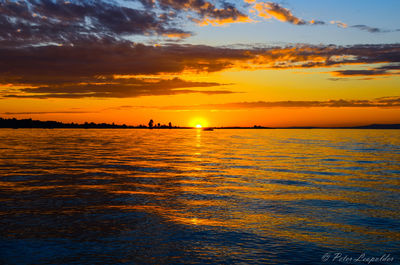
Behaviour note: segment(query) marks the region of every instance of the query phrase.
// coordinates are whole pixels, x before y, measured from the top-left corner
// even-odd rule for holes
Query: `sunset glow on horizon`
[[[400,27],[397,12],[400,2],[393,0],[381,2],[369,1],[293,1],[229,0],[225,5],[213,0],[158,1],[114,1],[104,0],[93,2],[72,0],[67,2],[57,1],[0,1],[0,13],[5,22],[0,31],[1,74],[0,85],[0,118],[27,118],[81,123],[86,122],[146,125],[151,118],[157,123],[191,127],[252,126],[348,126],[381,123],[391,124],[400,123]]]
[[[208,122],[205,118],[201,117],[194,117],[196,118],[192,118],[188,124],[189,127],[199,128],[208,127]]]

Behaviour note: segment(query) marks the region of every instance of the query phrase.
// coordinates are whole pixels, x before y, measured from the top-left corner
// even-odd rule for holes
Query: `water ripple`
[[[400,220],[398,213],[400,209],[400,135],[398,131],[362,130],[216,130],[212,133],[192,130],[0,130],[0,263],[11,264],[320,264],[323,253],[341,252],[350,255],[365,253],[382,256],[381,250],[399,256]]]

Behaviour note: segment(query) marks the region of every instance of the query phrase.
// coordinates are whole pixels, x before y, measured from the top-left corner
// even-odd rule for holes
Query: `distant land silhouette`
[[[20,119],[12,118],[8,119],[0,118],[0,128],[47,128],[51,129],[56,128],[62,128],[105,129],[191,129],[194,127],[187,127],[173,126],[171,122],[166,125],[158,123],[156,125],[152,119],[147,126],[145,125],[131,126],[124,124],[120,125],[114,124],[87,122],[81,124],[72,122],[73,123],[66,123],[55,121],[44,121],[28,119]],[[267,127],[255,125],[256,126],[250,127],[231,126],[225,127],[207,127],[214,129],[400,129],[400,124],[370,124],[372,125],[359,126],[337,127],[311,127],[307,126],[291,127]]]
[[[180,127],[172,126],[171,122],[168,123],[168,125],[163,125],[159,123],[153,126],[154,121],[153,123],[152,119],[150,124],[149,122],[149,127],[145,125],[131,126],[125,124],[119,125],[112,123],[113,124],[102,123],[86,122],[81,124],[72,122],[73,123],[66,123],[55,121],[44,121],[28,119],[20,119],[12,118],[8,119],[0,118],[0,128],[82,128],[86,129],[86,128],[109,129],[113,128],[122,129],[130,129],[134,128],[143,129],[147,128],[154,129],[161,129],[184,128],[191,128],[189,127]]]

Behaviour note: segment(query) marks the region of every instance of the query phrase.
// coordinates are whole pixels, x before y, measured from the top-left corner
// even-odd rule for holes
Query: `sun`
[[[206,119],[201,117],[196,117],[192,119],[191,119],[189,123],[189,126],[193,128],[197,128],[200,129],[208,126],[208,123]]]

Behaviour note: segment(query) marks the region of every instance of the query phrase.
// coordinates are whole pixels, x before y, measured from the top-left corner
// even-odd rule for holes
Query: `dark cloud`
[[[334,24],[336,24],[338,27],[343,28],[354,28],[359,30],[366,31],[370,33],[386,33],[393,32],[396,30],[387,30],[379,28],[361,24],[357,25],[348,26],[346,23],[338,21],[332,21],[329,23]]]
[[[258,48],[240,48],[218,47],[199,45],[184,45],[174,44],[156,47],[139,44],[103,42],[85,43],[73,46],[50,46],[19,48],[0,48],[0,81],[11,78],[32,81],[32,79],[57,81],[72,78],[78,78],[83,80],[87,77],[118,74],[123,75],[153,74],[168,73],[179,73],[185,70],[194,71],[213,72],[236,67],[248,68],[255,67],[261,67],[274,69],[297,68],[326,67],[345,65],[351,65],[381,63],[386,63],[388,68],[397,66],[400,62],[400,44],[368,45],[341,46],[329,45],[301,45],[282,47]]]
[[[238,10],[236,6],[231,3],[219,2],[218,6],[208,1],[202,0],[141,0],[119,1],[107,0],[85,1],[71,0],[67,1],[59,0],[0,0],[0,46],[18,46],[41,45],[50,43],[57,44],[69,44],[79,42],[83,40],[126,40],[135,35],[150,36],[154,35],[178,38],[185,38],[191,36],[191,33],[183,29],[189,13],[194,21],[201,23],[221,24],[249,20],[248,16]]]
[[[388,64],[383,66],[364,70],[365,69],[359,70],[343,70],[335,71],[331,72],[332,74],[333,75],[341,77],[362,76],[387,76],[400,75],[400,64]],[[370,78],[366,79],[369,80]]]
[[[193,89],[194,88],[217,87],[223,85],[215,82],[198,82],[186,81],[178,78],[170,79],[162,77],[161,73],[179,73],[187,69],[197,71],[218,71],[229,67],[229,60],[247,57],[243,52],[230,52],[223,49],[204,46],[185,46],[175,45],[164,47],[157,47],[125,43],[101,42],[93,43],[85,42],[80,45],[72,46],[49,46],[0,49],[0,84],[11,84],[19,89],[6,87],[0,94],[4,98],[72,98],[95,97],[102,98],[107,97],[116,98],[162,95],[171,95],[193,93],[204,93],[209,95],[233,93],[234,92],[222,89],[213,90]],[[139,75],[157,75],[153,78],[147,78],[135,77]],[[125,78],[114,78],[114,75],[125,75]]]
[[[377,68],[377,69],[382,70],[400,70],[400,64],[389,64],[382,66]]]
[[[149,9],[141,10],[121,5],[116,2],[103,0],[93,1],[30,0],[20,1],[0,0],[0,43],[2,46],[7,45],[21,45],[25,46],[34,44],[53,43],[65,44],[72,43],[83,40],[102,40],[113,39],[120,40],[127,36],[136,35],[170,35],[187,37],[189,33],[179,28],[173,27],[173,19],[168,19],[168,17],[159,15],[155,10]]]
[[[58,0],[0,0],[0,47],[30,46],[34,45],[38,46],[51,44],[68,45],[80,43],[84,41],[118,42],[130,40],[135,36],[161,36],[179,39],[188,37],[193,34],[183,29],[188,19],[203,25],[208,24],[219,25],[227,23],[244,22],[249,22],[253,20],[243,11],[238,6],[243,6],[234,1],[180,0],[132,0],[118,1],[108,0],[86,1],[72,0],[68,1]],[[291,23],[295,25],[318,25],[327,24],[323,21],[317,20],[306,21],[293,15],[290,10],[272,2],[251,2],[254,9],[258,10],[260,16],[267,18],[273,17],[279,20]],[[371,32],[388,32],[383,30],[363,25],[356,25],[352,27]],[[346,24],[335,21],[340,26]]]
[[[372,27],[365,25],[354,25],[350,27],[355,28],[356,28],[361,30],[370,32],[371,33],[382,33],[389,32],[389,31],[374,27]]]
[[[106,79],[102,78],[95,81],[94,79],[89,83],[71,83],[49,84],[44,86],[21,88],[17,94],[3,94],[3,98],[39,98],[43,99],[48,98],[85,98],[89,97],[104,98],[119,98],[164,95],[171,95],[193,93],[201,93],[210,95],[235,93],[227,90],[212,90],[188,89],[189,88],[196,88],[220,86],[222,84],[209,82],[195,82],[187,81],[177,78],[170,79],[154,78],[147,78],[143,79],[133,78],[123,78],[125,79],[112,78]]]
[[[140,3],[146,8],[151,8],[155,7],[155,2],[157,1],[153,0],[139,0]],[[128,0],[126,1],[135,2],[135,0],[134,0]]]
[[[264,63],[269,64],[271,68],[281,69],[294,68],[302,68],[329,67],[347,65],[360,65],[380,63],[385,63],[389,65],[400,62],[400,44],[384,44],[382,45],[364,45],[342,46],[330,45],[326,46],[322,45],[317,46],[309,45],[300,45],[278,49],[279,48],[273,48],[260,55],[258,59],[262,58],[265,60],[257,60],[261,63],[264,61]]]
[[[219,104],[208,104],[189,106],[172,106],[160,107],[154,106],[148,108],[155,108],[165,110],[234,110],[243,109],[266,108],[303,108],[320,107],[339,108],[343,107],[354,108],[369,108],[373,107],[394,108],[400,108],[400,97],[387,97],[385,98],[381,98],[370,100],[344,100],[342,99],[338,100],[316,101],[283,101],[269,102],[265,101],[249,102],[242,102]]]
[[[370,69],[366,70],[345,70],[333,71],[332,74],[336,76],[376,76],[389,75],[387,71],[386,70],[374,69]]]
[[[375,27],[368,26],[366,25],[361,25],[363,24],[349,26],[345,23],[338,21],[332,21],[329,23],[334,24],[336,24],[338,27],[343,28],[354,28],[359,30],[366,31],[370,33],[386,33],[393,32],[396,30],[387,30]]]
[[[180,45],[172,45],[156,47],[139,44],[121,43],[85,43],[73,46],[50,46],[19,48],[10,48],[0,49],[0,83],[18,83],[39,85],[72,82],[89,82],[93,79],[98,83],[97,77],[115,75],[139,75],[169,73],[179,73],[185,70],[214,72],[232,67],[234,61],[250,59],[254,56],[245,50],[238,50],[206,46]]]
[[[249,17],[244,13],[237,8],[234,4],[223,1],[215,1],[219,4],[216,6],[213,2],[204,0],[158,0],[158,2],[162,8],[167,9],[190,11],[194,12],[196,15],[196,17],[192,19],[199,24],[222,24],[236,22],[246,22],[251,21]]]
[[[297,69],[339,67],[345,65],[351,65],[363,68],[367,65],[381,63],[380,68],[364,70],[340,70],[331,73],[339,77],[391,75],[397,74],[400,63],[400,44],[372,45],[339,46],[329,45],[300,45],[284,47],[250,47],[238,48],[172,44],[163,46],[149,46],[124,42],[103,41],[95,42],[84,41],[73,46],[49,46],[6,48],[0,48],[0,84],[6,84],[16,87],[12,89],[8,86],[0,90],[0,95],[4,97],[30,97],[39,98],[58,97],[69,98],[92,97],[132,97],[156,95],[171,95],[195,92],[213,94],[232,93],[223,89],[205,91],[197,89],[187,89],[195,87],[220,87],[224,84],[214,83],[185,81],[180,79],[169,79],[163,76],[171,74],[178,75],[183,72],[214,72],[232,68],[253,69]],[[124,78],[114,78],[115,74],[125,76]],[[139,77],[146,74],[149,78]]]
[[[338,78],[327,78],[327,80],[334,81],[348,81],[352,79],[348,78],[345,78],[342,77]]]

